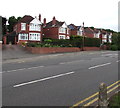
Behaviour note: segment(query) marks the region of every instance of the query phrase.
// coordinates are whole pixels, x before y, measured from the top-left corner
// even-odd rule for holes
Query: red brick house
[[[8,42],[8,40],[11,40],[11,38],[14,38],[14,42],[11,43],[16,44],[20,44],[26,42],[41,42],[42,38],[42,26],[41,19],[41,15],[39,15],[39,19],[35,18],[37,17],[33,18],[32,16],[26,15],[18,21],[15,25],[13,29],[13,32],[9,34],[6,35],[7,39],[6,37],[7,41],[6,42]]]
[[[89,27],[85,27],[84,30],[84,35],[87,37],[94,38],[94,30],[93,30]]]
[[[57,18],[53,17],[53,20],[47,23],[46,24],[46,19],[44,19],[43,28],[43,36],[44,38],[59,39],[70,39],[70,33],[68,32],[70,32],[68,27],[67,26],[66,22],[62,22],[55,19]]]
[[[69,24],[71,25],[68,25],[69,30],[70,28],[70,36],[75,35],[82,36],[83,34],[83,27],[81,26],[75,26],[74,24]]]

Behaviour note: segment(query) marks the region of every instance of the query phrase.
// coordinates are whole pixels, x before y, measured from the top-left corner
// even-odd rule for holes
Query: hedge
[[[63,39],[54,39],[46,38],[48,39],[43,39],[43,42],[38,44],[36,43],[37,44],[33,43],[28,43],[28,46],[35,47],[41,47],[39,46],[44,47],[82,47],[83,43],[83,37],[81,36],[71,36],[70,39],[65,39],[67,40]],[[96,38],[92,38],[84,37],[84,46],[87,47],[100,47],[100,39]]]

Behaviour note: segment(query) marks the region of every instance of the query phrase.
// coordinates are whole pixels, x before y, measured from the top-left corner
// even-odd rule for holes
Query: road
[[[96,92],[98,92],[98,87],[101,82],[105,82],[108,86],[117,81],[118,81],[118,62],[119,64],[118,56],[118,52],[112,51],[89,51],[87,52],[72,53],[60,54],[55,54],[35,59],[34,58],[34,57],[29,60],[23,59],[19,61],[11,62],[3,62],[3,70],[0,74],[2,74],[3,82],[2,93],[3,91],[3,106],[72,106],[78,102],[88,97]]]

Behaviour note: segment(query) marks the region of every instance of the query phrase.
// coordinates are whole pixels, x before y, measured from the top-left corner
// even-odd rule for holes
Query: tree
[[[14,25],[18,22],[19,19],[20,21],[21,17],[19,17],[15,18],[15,16],[11,16],[10,18],[9,16],[8,23],[9,23],[8,28],[9,32],[12,32],[13,30]]]
[[[118,33],[113,33],[112,38],[112,44],[113,44],[117,45],[118,43]]]

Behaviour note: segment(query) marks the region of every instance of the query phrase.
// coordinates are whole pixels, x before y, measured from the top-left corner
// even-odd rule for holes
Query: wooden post
[[[101,83],[99,87],[99,97],[98,104],[99,108],[107,108],[108,104],[107,95],[107,87],[105,83]]]

